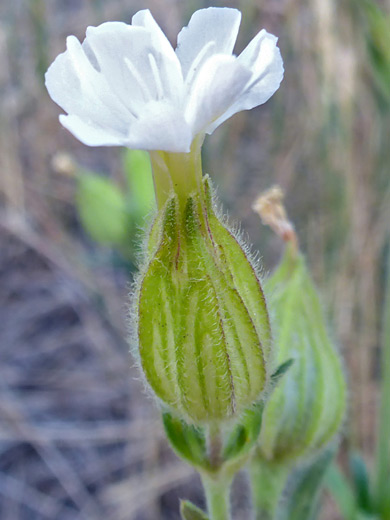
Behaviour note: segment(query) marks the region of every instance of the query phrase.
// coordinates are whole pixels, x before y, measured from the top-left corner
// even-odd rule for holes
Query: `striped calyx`
[[[303,258],[290,244],[287,248],[281,264],[267,283],[266,289],[270,297],[270,304],[275,321],[275,343],[277,347],[277,360],[279,364],[290,358],[294,358],[294,363],[273,392],[265,407],[259,443],[259,451],[266,460],[284,464],[316,453],[328,444],[335,436],[342,424],[346,403],[346,385],[340,359],[328,335],[318,295],[309,274]]]
[[[242,411],[260,398],[268,377],[267,362],[270,346],[270,328],[266,304],[259,280],[252,265],[234,236],[219,219],[214,209],[207,178],[200,190],[186,197],[185,203],[174,193],[160,210],[149,236],[147,265],[139,282],[138,295],[138,336],[140,359],[147,381],[159,399],[182,418],[195,424],[211,423],[227,419]]]

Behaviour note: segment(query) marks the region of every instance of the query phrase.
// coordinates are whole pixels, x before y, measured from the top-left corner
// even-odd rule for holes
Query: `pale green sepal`
[[[140,356],[146,377],[159,398],[165,402],[174,405],[179,395],[175,340],[173,332],[172,322],[177,322],[177,303],[175,299],[175,288],[168,267],[172,263],[176,242],[176,219],[175,202],[173,198],[167,205],[163,220],[163,229],[159,246],[145,273],[140,290],[139,299],[139,323],[138,327]]]
[[[192,466],[204,469],[208,468],[207,450],[206,445],[205,433],[203,429],[188,424],[168,412],[164,412],[162,416],[163,420],[164,429],[168,439],[173,449],[177,455],[189,462]]]
[[[207,218],[211,238],[216,248],[219,268],[224,271],[226,276],[231,278],[232,283],[238,292],[247,309],[255,327],[258,335],[261,340],[263,355],[268,358],[271,348],[272,338],[268,311],[262,286],[258,275],[252,263],[241,245],[234,234],[222,223],[218,216],[214,206],[212,187],[208,176],[205,176],[204,181],[205,194],[206,198]]]
[[[265,403],[261,402],[246,410],[238,422],[233,428],[226,440],[223,451],[223,459],[227,461],[240,457],[243,457],[247,455],[257,442],[261,427],[264,404]]]
[[[231,415],[242,410],[259,396],[264,387],[266,379],[264,353],[262,343],[251,315],[251,310],[243,299],[243,292],[232,275],[233,268],[229,258],[234,257],[239,257],[241,261],[241,269],[244,271],[249,268],[250,273],[246,280],[248,284],[256,283],[257,288],[259,283],[242,249],[235,240],[221,240],[219,236],[224,228],[216,217],[212,207],[203,209],[203,215],[197,215],[198,204],[196,200],[189,198],[186,213],[186,225],[188,240],[189,259],[195,261],[193,268],[194,272],[201,267],[203,276],[209,281],[210,287],[209,291],[210,297],[215,304],[214,311],[218,319],[221,336],[220,350],[216,352],[219,366],[224,359],[226,363],[224,371],[225,378],[224,387],[230,388],[231,396]],[[267,312],[265,307],[262,312]]]
[[[209,517],[199,508],[187,500],[181,500],[180,505],[180,512],[182,520],[209,520]]]

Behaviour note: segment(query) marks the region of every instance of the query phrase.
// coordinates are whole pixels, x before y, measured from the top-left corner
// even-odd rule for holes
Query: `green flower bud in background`
[[[275,339],[276,361],[279,366],[290,366],[277,383],[265,403],[260,434],[249,468],[256,520],[270,520],[277,518],[284,520],[300,520],[313,517],[323,478],[334,454],[333,442],[342,425],[346,402],[346,386],[340,359],[328,334],[318,294],[311,279],[303,256],[300,252],[294,228],[287,216],[282,202],[283,192],[275,186],[259,197],[253,208],[260,216],[264,224],[268,225],[287,243],[282,262],[266,283],[266,291],[269,297]],[[290,475],[292,485],[284,493]]]
[[[140,360],[147,381],[158,398],[174,412],[187,421],[197,424],[211,424],[231,418],[261,398],[269,376],[268,363],[271,338],[267,308],[259,279],[253,266],[236,238],[217,214],[207,176],[202,181],[200,168],[187,168],[184,176],[180,157],[169,154],[160,154],[153,162],[154,171],[160,169],[157,179],[164,179],[163,168],[171,180],[171,186],[159,202],[159,211],[149,234],[145,262],[137,289],[138,339]],[[191,170],[195,174],[191,182]],[[165,192],[160,188],[157,193]]]
[[[270,304],[275,326],[276,359],[279,365],[292,357],[294,363],[280,383],[274,390],[264,409],[262,428],[259,441],[259,452],[265,460],[284,464],[316,453],[327,445],[335,436],[342,424],[346,405],[346,384],[339,356],[328,334],[318,294],[310,276],[304,259],[297,246],[293,229],[280,205],[276,204],[277,217],[269,221],[271,213],[267,212],[268,221],[288,242],[282,262],[266,284],[266,291],[270,296]],[[274,188],[270,195],[275,197],[279,194]]]
[[[303,256],[290,244],[286,249],[281,265],[267,282],[266,289],[271,296],[271,306],[275,321],[275,330],[277,345],[277,362],[281,363],[289,358],[294,359],[294,363],[272,395],[265,407],[259,445],[260,451],[264,458],[278,463],[295,460],[299,457],[312,455],[329,443],[340,429],[345,411],[345,381],[339,357],[328,335],[318,295],[308,272]]]

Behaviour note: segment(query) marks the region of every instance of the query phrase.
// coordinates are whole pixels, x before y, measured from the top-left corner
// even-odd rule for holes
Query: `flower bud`
[[[148,241],[146,266],[139,282],[137,297],[139,355],[144,373],[149,384],[158,398],[172,410],[188,421],[198,424],[225,420],[240,412],[260,398],[268,377],[267,359],[270,347],[270,327],[264,295],[254,268],[236,239],[216,215],[207,178],[199,193],[195,192],[179,202],[177,194],[173,194],[161,209],[151,229]]]
[[[267,283],[266,290],[271,296],[270,303],[275,322],[277,352],[276,356],[278,364],[292,357],[295,361],[272,394],[265,407],[259,445],[259,451],[266,460],[284,464],[303,456],[309,456],[327,445],[339,430],[344,416],[346,397],[345,381],[339,357],[328,335],[318,295],[308,272],[303,258],[293,244],[288,244],[282,263]]]

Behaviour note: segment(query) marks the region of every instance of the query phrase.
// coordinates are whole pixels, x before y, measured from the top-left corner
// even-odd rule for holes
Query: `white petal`
[[[182,80],[180,67],[172,49],[167,55],[162,50],[170,47],[157,44],[156,28],[151,32],[148,28],[141,26],[132,26],[117,22],[108,22],[96,27],[88,27],[86,41],[95,55],[101,71],[118,97],[137,115],[143,104],[150,101],[164,98],[176,100],[181,96]],[[149,25],[154,26],[149,18]]]
[[[85,43],[94,54],[100,70],[112,90],[131,112],[137,114],[140,106],[156,97],[156,92],[153,74],[149,66],[148,55],[153,52],[153,48],[150,33],[142,27],[135,27],[119,22],[106,22],[97,27],[88,27]],[[130,61],[131,67],[127,63]]]
[[[149,31],[151,35],[154,48],[165,57],[160,62],[160,66],[163,82],[165,81],[170,98],[178,101],[183,92],[183,78],[180,63],[172,46],[167,38],[157,23],[148,9],[137,12],[132,19],[132,25],[143,27]]]
[[[216,55],[210,58],[204,65],[197,76],[191,90],[185,114],[186,119],[192,128],[194,136],[201,132],[205,132],[212,133],[209,129],[213,122],[221,117],[225,113],[241,94],[251,76],[251,72],[246,68],[242,66],[234,56]]]
[[[59,55],[47,71],[45,78],[48,91],[53,100],[67,112],[77,115],[89,122],[94,122],[99,126],[106,127],[118,133],[126,133],[131,116],[125,107],[112,92],[105,79],[93,66],[76,37],[72,36],[67,39],[67,51]]]
[[[179,64],[176,58],[175,53],[173,48],[169,41],[157,23],[154,19],[149,9],[146,9],[139,11],[133,16],[132,21],[132,26],[143,27],[151,33],[154,46],[167,56],[170,56],[172,60]]]
[[[281,57],[279,49],[276,45],[277,41],[276,37],[262,30],[249,44],[239,56],[238,61],[252,71],[252,76],[244,92],[224,115],[216,121],[210,130],[212,131],[223,122],[237,112],[244,110],[248,110],[264,103],[272,96],[279,87],[282,80],[284,72],[283,61]]]
[[[127,146],[131,148],[149,150],[161,150],[171,152],[189,152],[192,139],[191,129],[184,119],[182,111],[160,101],[161,102],[152,102],[145,106],[140,117],[130,128],[127,141]]]
[[[88,123],[76,115],[60,115],[60,123],[84,144],[90,146],[117,146],[126,145],[126,135],[117,134],[109,129],[98,127],[95,123]]]
[[[279,81],[275,85],[274,91],[278,88],[283,77],[283,64],[279,50],[277,46],[277,38],[263,29],[249,44],[240,55],[238,59],[242,64],[251,69],[253,74],[252,81],[254,84],[253,88],[256,89],[258,85],[254,82],[259,78],[267,78],[268,84],[271,79]]]
[[[228,8],[220,8],[210,7],[210,8],[198,10],[193,14],[187,27],[184,27],[178,35],[178,43],[176,52],[181,64],[184,78],[191,70],[191,66],[200,52],[204,49],[208,50],[204,58],[209,58],[211,54],[232,54],[233,49],[235,44],[241,19],[241,14],[239,10]]]

